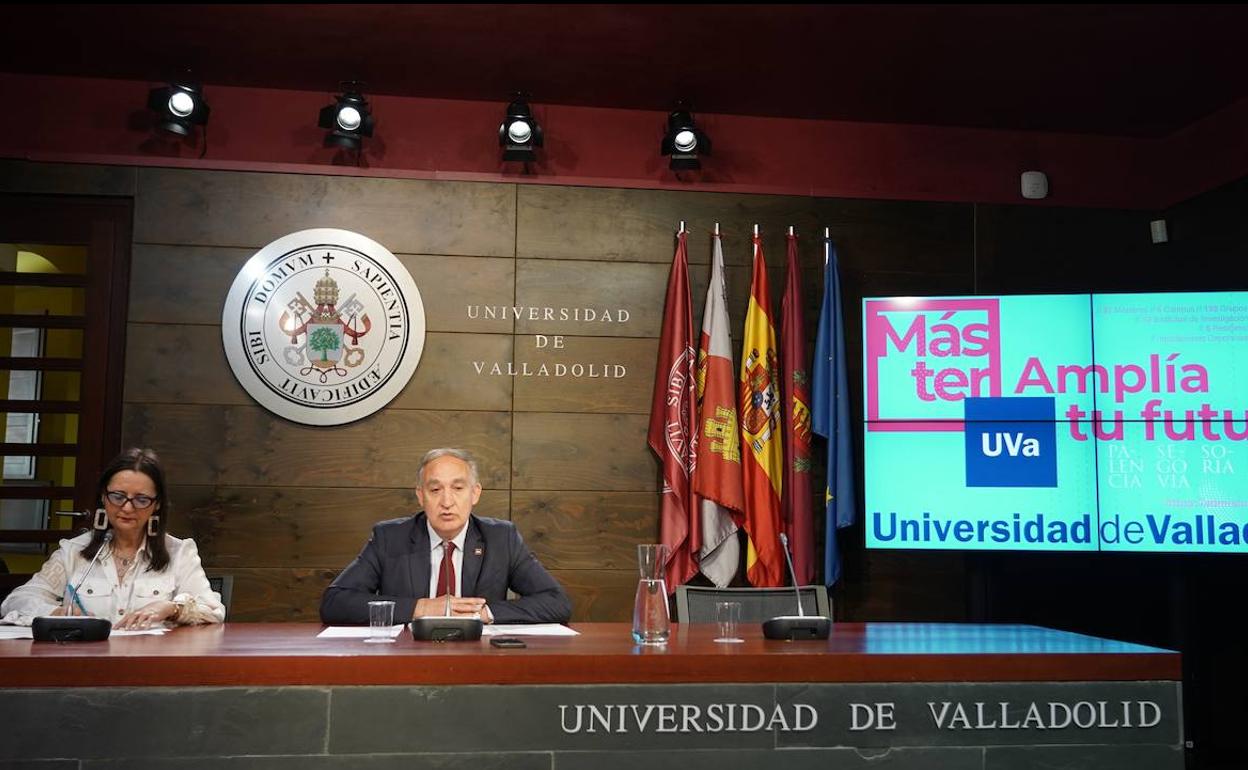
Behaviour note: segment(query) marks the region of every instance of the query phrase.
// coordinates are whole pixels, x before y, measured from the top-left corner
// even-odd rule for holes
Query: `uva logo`
[[[1009,456],[1016,457],[1021,455],[1027,457],[1037,457],[1041,456],[1040,441],[1035,438],[1028,438],[1022,433],[1013,433],[996,432],[981,434],[982,451],[985,456],[992,457],[999,457],[1003,451]]]
[[[967,487],[1056,487],[1057,481],[1055,398],[968,398],[965,402],[964,420],[966,483]]]

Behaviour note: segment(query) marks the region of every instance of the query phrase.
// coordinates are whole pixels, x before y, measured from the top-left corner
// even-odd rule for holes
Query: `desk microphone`
[[[782,544],[789,572],[792,579],[797,600],[797,615],[779,616],[763,622],[764,637],[768,639],[795,640],[824,640],[829,637],[831,626],[831,619],[823,616],[805,616],[801,601],[800,590],[789,552],[787,535],[780,533],[779,538]]]
[[[66,597],[71,599],[66,616],[54,617],[48,616],[34,618],[32,624],[32,635],[35,641],[52,641],[59,642],[82,641],[99,641],[107,638],[111,631],[111,623],[107,619],[85,616],[85,609],[77,598],[78,590],[84,583],[104,552],[105,548],[113,537],[113,531],[105,531],[100,547],[83,575],[73,586],[67,582]],[[73,603],[78,603],[79,608],[84,614],[80,616],[72,616]]]

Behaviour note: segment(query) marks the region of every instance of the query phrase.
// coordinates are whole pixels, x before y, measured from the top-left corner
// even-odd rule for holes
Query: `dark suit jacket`
[[[463,551],[463,568],[460,576],[461,596],[485,598],[495,623],[568,622],[572,604],[558,582],[545,570],[524,543],[513,523],[474,515],[469,516]],[[356,559],[325,589],[320,606],[321,621],[327,624],[368,624],[368,601],[394,600],[396,624],[411,619],[417,599],[428,597],[431,569],[431,546],[424,512],[414,516],[376,523],[370,539]],[[508,602],[508,588],[520,596]]]

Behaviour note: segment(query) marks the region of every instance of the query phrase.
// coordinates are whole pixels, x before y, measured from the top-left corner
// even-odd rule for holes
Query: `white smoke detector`
[[[1048,195],[1049,189],[1047,176],[1044,172],[1038,171],[1024,171],[1021,176],[1021,193],[1023,198],[1031,200],[1045,199]]]

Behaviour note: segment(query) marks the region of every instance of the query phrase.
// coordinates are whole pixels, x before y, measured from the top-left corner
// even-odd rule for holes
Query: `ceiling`
[[[159,81],[189,65],[206,85],[232,85],[333,92],[344,79],[364,80],[369,93],[504,102],[515,89],[530,92],[534,102],[662,110],[685,98],[697,112],[1150,137],[1165,136],[1248,95],[1248,58],[1243,55],[1248,6],[1222,5],[697,5],[4,5],[0,44],[0,72],[54,74]]]

